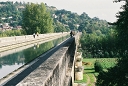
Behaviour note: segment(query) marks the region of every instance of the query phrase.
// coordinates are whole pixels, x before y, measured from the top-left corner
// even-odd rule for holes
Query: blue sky
[[[80,14],[84,12],[88,14],[91,18],[94,17],[98,17],[100,19],[107,20],[109,22],[115,22],[116,20],[116,16],[115,18],[116,13],[120,10],[120,8],[123,3],[113,3],[113,0],[0,0],[1,1],[19,1],[24,2],[22,1],[26,2],[41,3],[41,2],[46,3],[47,3],[48,6],[54,6],[58,9],[63,9],[74,12]]]

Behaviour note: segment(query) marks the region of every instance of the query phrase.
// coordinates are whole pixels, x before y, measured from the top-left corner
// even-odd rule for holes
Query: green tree
[[[118,64],[114,67],[109,69],[107,70],[109,71],[101,71],[98,76],[97,79],[97,86],[127,86],[128,84],[128,67],[127,69],[128,62],[128,58],[123,59],[119,60]]]
[[[128,44],[127,46],[128,40],[128,24],[127,26],[128,18],[128,0],[115,0],[116,2],[125,1],[125,3],[122,7],[123,11],[122,11],[117,14],[117,18],[118,18],[117,22],[113,23],[116,27],[117,32],[117,36],[118,40],[116,41],[118,41],[116,47],[117,45],[117,49],[120,54],[121,58],[118,62],[118,63],[115,67],[108,69],[108,71],[107,72],[103,71],[100,73],[99,74],[97,80],[97,86],[127,86],[128,84],[128,71],[127,67],[128,63]]]
[[[116,0],[117,2],[124,1],[125,1],[125,5],[122,6],[123,11],[119,12],[117,15],[118,20],[117,21],[115,24],[116,25],[116,29],[118,33],[117,38],[118,36],[118,45],[121,50],[121,53],[126,51],[128,48],[128,44],[127,46],[128,42],[128,23],[127,25],[128,21],[128,0]]]
[[[52,24],[53,22],[51,16],[50,18],[50,14],[51,13],[47,12],[45,5],[42,3],[40,4],[28,3],[26,6],[25,10],[23,12],[23,25],[22,25],[25,30],[27,34],[32,34],[36,32],[43,33],[47,33],[54,32]]]

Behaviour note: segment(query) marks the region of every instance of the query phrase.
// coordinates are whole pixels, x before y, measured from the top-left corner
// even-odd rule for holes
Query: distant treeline
[[[51,17],[53,21],[53,30],[54,28],[53,32],[63,32],[73,30],[85,31],[85,32],[90,34],[91,33],[102,34],[106,34],[108,31],[110,27],[107,22],[106,20],[101,20],[98,18],[97,17],[91,18],[84,12],[80,15],[76,14],[78,13],[73,13],[73,12],[62,9],[63,10],[57,10],[57,8],[53,6],[47,6],[47,4],[45,4],[45,5],[47,12],[49,12]],[[1,24],[5,23],[9,23],[9,25],[14,27],[19,26],[23,26],[23,11],[25,10],[26,6],[29,3],[19,2],[12,2],[9,1],[5,2],[0,2],[0,22]],[[2,19],[2,18],[6,18],[7,19]]]

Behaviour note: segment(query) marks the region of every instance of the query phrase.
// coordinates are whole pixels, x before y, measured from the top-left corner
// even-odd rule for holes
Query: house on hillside
[[[3,23],[5,24],[1,24],[0,27],[2,31],[8,30],[12,30],[13,27],[10,26],[9,23]]]
[[[26,7],[23,6],[17,6],[17,10],[22,10]]]

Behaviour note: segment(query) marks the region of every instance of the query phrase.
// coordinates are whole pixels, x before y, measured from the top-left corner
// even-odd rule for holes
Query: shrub
[[[99,72],[103,70],[103,68],[100,63],[100,62],[96,60],[94,65],[95,71],[95,72]]]

